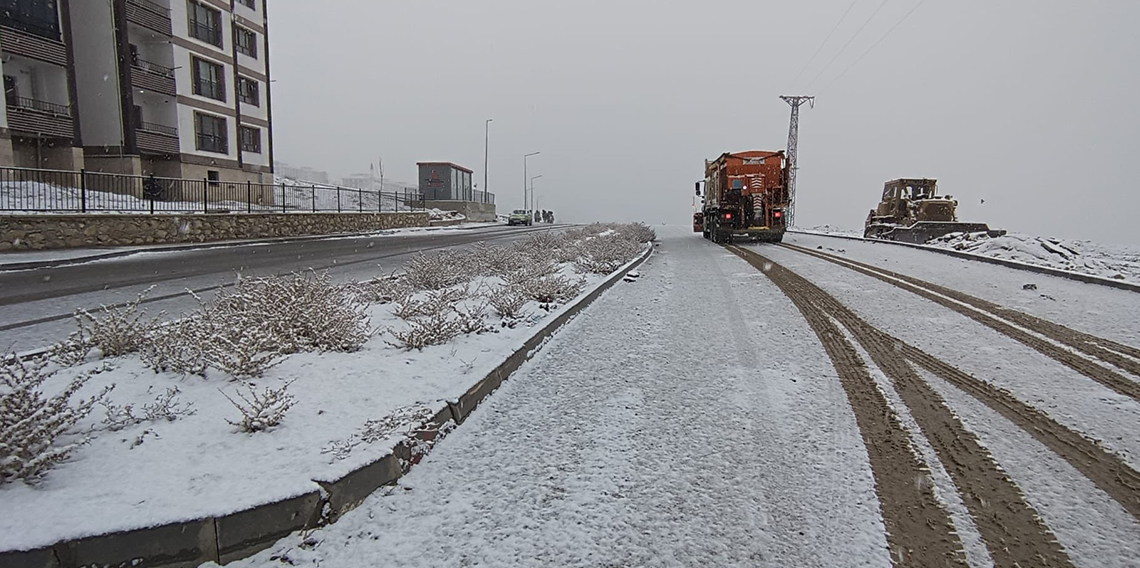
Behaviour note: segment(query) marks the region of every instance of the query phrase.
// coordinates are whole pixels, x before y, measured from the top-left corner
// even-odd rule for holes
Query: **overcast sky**
[[[802,109],[797,224],[860,228],[888,178],[931,177],[960,201],[960,218],[1020,232],[1128,244],[1140,243],[1140,184],[1132,166],[1140,159],[1140,33],[1140,2],[1117,0],[1091,2],[944,0],[857,0],[836,29],[851,0],[801,2],[613,0],[507,1],[269,0],[275,151],[278,160],[325,169],[337,176],[364,170],[383,155],[387,179],[415,182],[417,160],[448,160],[470,167],[483,187],[484,120],[491,117],[489,183],[502,211],[522,204],[524,153],[542,152],[529,160],[541,208],[555,210],[564,221],[618,220],[687,223],[693,210],[693,182],[703,176],[703,160],[727,151],[786,148],[789,111],[779,94],[817,95],[815,109]],[[805,68],[832,28],[835,33]]]

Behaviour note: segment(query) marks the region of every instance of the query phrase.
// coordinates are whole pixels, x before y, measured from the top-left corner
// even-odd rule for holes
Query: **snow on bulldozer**
[[[937,180],[925,178],[917,179],[903,178],[885,182],[881,201],[876,209],[871,210],[865,224],[864,237],[918,244],[923,244],[934,238],[957,232],[973,233],[986,232],[990,237],[1005,235],[1005,230],[991,230],[987,224],[960,222],[956,215],[957,201],[948,195],[938,195]]]

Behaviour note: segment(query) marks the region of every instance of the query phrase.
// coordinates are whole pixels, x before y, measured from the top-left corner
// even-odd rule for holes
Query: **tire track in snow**
[[[763,272],[780,288],[797,307],[821,341],[839,376],[857,420],[871,462],[893,562],[898,566],[967,566],[962,543],[955,532],[949,513],[935,497],[930,473],[912,448],[910,437],[860,358],[855,348],[818,304],[810,300],[803,292],[803,284],[789,277],[790,272],[760,256],[736,247],[728,247],[731,251]]]
[[[793,272],[752,251],[734,248],[733,252],[763,271],[797,303],[803,302],[820,313],[826,312],[848,330],[866,350],[873,361],[888,378],[950,475],[986,544],[996,566],[1073,566],[1071,561],[1051,531],[1028,502],[1020,489],[1000,468],[989,452],[961,422],[937,392],[921,379],[913,367],[899,356],[901,342],[868,324],[830,295]]]
[[[1080,352],[1095,357],[1136,375],[1140,375],[1140,359],[1140,350],[1120,343],[1081,332],[944,287],[884,269],[794,245],[780,245],[787,249],[821,259],[888,283],[939,304],[1005,335],[1055,360],[1117,393],[1140,401],[1140,384],[1114,371],[1025,331],[1027,329]],[[1018,325],[1012,325],[997,318],[1003,318]],[[960,304],[968,305],[975,309],[968,309]]]

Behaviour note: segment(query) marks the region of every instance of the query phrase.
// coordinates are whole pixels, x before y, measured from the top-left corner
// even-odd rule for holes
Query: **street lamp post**
[[[484,195],[486,196],[489,191],[488,182],[488,167],[489,145],[489,125],[494,119],[488,118],[485,122],[485,146],[484,181]]]
[[[524,192],[523,209],[526,209],[528,201],[528,196],[527,183],[528,179],[527,174],[527,158],[540,154],[540,152],[532,152],[534,153],[524,154]]]
[[[534,180],[544,176],[540,174],[541,175],[534,176],[530,178],[530,209],[533,213],[534,209]]]

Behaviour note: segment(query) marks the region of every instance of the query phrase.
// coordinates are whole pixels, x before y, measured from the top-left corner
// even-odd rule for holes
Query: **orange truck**
[[[729,243],[735,240],[750,240],[772,242],[781,242],[785,231],[785,216],[788,205],[787,178],[787,165],[784,152],[754,150],[734,153],[725,153],[714,160],[705,162],[705,180],[696,184],[696,195],[702,195],[701,183],[705,184],[700,224],[704,237],[718,243]]]

